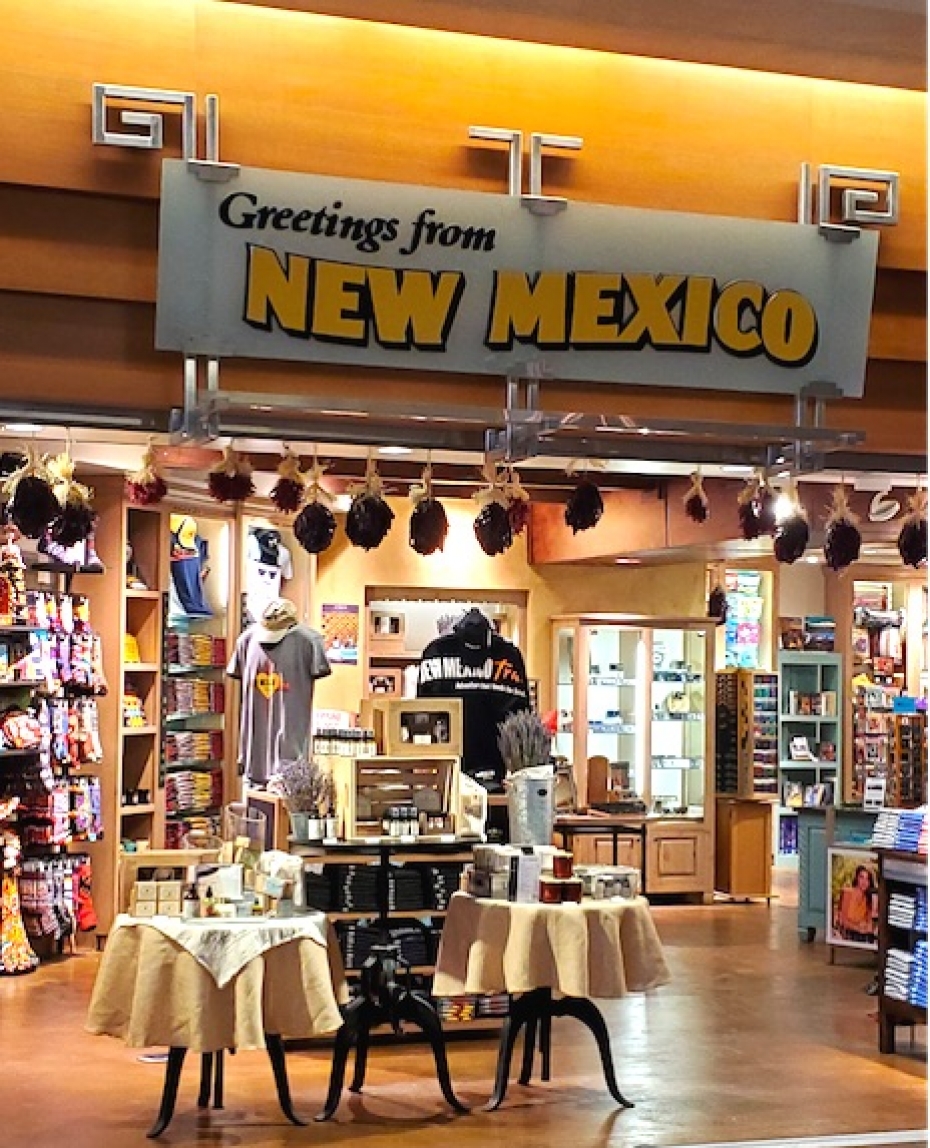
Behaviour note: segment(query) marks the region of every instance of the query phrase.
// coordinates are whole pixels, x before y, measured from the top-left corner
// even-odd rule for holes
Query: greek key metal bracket
[[[181,153],[189,168],[199,179],[224,182],[236,177],[240,170],[239,165],[219,161],[219,97],[207,94],[204,101],[204,157],[198,157],[198,128],[195,93],[101,83],[94,83],[92,87],[92,140],[94,144],[161,151],[164,146],[164,115],[167,108],[179,108],[181,116]],[[119,109],[119,122],[125,128],[138,128],[142,131],[120,131],[108,127],[108,104],[110,100],[148,105],[148,110],[134,110],[123,107]],[[152,110],[153,105],[163,109]]]
[[[899,216],[899,176],[897,172],[822,164],[817,170],[817,188],[815,196],[810,163],[801,163],[798,197],[798,222],[802,224],[816,224],[819,234],[829,241],[851,243],[861,235],[861,224],[895,226]],[[838,220],[831,218],[831,192],[836,184],[842,186]],[[814,216],[816,200],[816,221]]]
[[[569,201],[563,197],[544,195],[542,191],[542,172],[543,148],[577,151],[583,147],[583,137],[559,135],[534,131],[530,136],[529,163],[529,193],[522,192],[523,134],[520,130],[473,125],[468,128],[469,138],[507,143],[508,147],[508,195],[519,198],[522,205],[536,215],[552,215],[565,209]]]

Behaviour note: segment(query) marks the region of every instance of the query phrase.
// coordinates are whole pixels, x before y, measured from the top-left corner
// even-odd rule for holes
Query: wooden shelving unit
[[[927,1025],[927,1009],[885,994],[885,971],[888,952],[891,948],[912,951],[919,936],[926,940],[926,933],[893,925],[889,920],[889,901],[892,893],[899,891],[915,895],[919,886],[926,890],[928,870],[926,857],[917,854],[879,849],[879,958],[880,980],[879,1005],[879,1048],[882,1053],[894,1053],[896,1030],[899,1026]]]

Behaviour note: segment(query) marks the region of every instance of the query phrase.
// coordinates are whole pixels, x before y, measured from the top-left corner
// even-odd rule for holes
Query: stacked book
[[[908,993],[908,999],[911,1004],[926,1009],[928,998],[928,946],[927,941],[923,940],[917,943],[914,951]]]
[[[912,970],[914,962],[914,954],[904,950],[893,948],[887,951],[884,973],[884,993],[887,997],[904,1002],[908,1001]]]

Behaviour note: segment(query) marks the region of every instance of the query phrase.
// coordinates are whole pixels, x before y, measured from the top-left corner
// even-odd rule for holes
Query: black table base
[[[398,982],[397,975],[403,968],[396,945],[374,945],[361,971],[360,995],[343,1008],[344,1023],[336,1034],[328,1094],[323,1111],[316,1116],[317,1121],[328,1121],[336,1112],[341,1098],[349,1052],[355,1046],[355,1066],[350,1091],[360,1093],[365,1081],[371,1029],[389,1023],[398,1034],[406,1021],[419,1027],[430,1042],[435,1062],[437,1078],[444,1098],[455,1111],[463,1113],[469,1110],[455,1096],[451,1082],[441,1021],[426,995]]]
[[[509,1015],[504,1022],[501,1036],[494,1090],[485,1110],[494,1112],[504,1100],[508,1086],[512,1054],[521,1029],[525,1028],[523,1057],[519,1081],[522,1086],[530,1083],[537,1044],[537,1034],[541,1063],[541,1078],[545,1083],[551,1079],[551,1022],[553,1017],[571,1016],[577,1019],[591,1031],[596,1040],[608,1091],[621,1107],[630,1108],[635,1107],[620,1091],[616,1080],[607,1026],[601,1013],[591,1000],[572,997],[553,999],[551,989],[540,988],[512,998]]]
[[[188,1050],[181,1047],[172,1047],[169,1051],[160,1109],[155,1123],[146,1135],[151,1139],[157,1138],[167,1129],[174,1115],[183,1064]],[[286,1067],[284,1043],[280,1035],[265,1033],[265,1040],[267,1053],[272,1066],[279,1103],[284,1114],[290,1122],[298,1126],[305,1126],[306,1122],[297,1117],[293,1109]],[[214,1109],[221,1109],[223,1105],[224,1075],[224,1052],[220,1051],[215,1053],[204,1053],[201,1057],[201,1071],[198,1107],[202,1109],[210,1106],[210,1095],[212,1086]]]

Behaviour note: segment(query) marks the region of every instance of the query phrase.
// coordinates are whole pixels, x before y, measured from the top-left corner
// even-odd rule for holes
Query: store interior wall
[[[824,568],[819,564],[803,562],[782,567],[778,581],[778,617],[802,617],[822,615],[826,612]]]
[[[481,552],[472,529],[477,506],[465,500],[444,501],[451,528],[443,553],[422,558],[410,548],[406,531],[411,505],[404,499],[390,498],[396,521],[382,546],[368,553],[351,546],[340,529],[331,548],[319,557],[312,613],[313,624],[319,628],[322,604],[354,604],[359,607],[363,627],[367,586],[439,588],[487,593],[496,590],[523,590],[528,592],[528,634],[523,652],[529,676],[540,681],[540,702],[542,709],[551,708],[551,617],[576,612],[618,612],[680,617],[703,617],[706,611],[704,562],[657,567],[584,567],[564,565],[531,566],[527,560],[525,536],[518,537],[505,555],[491,558]],[[363,666],[335,666],[333,675],[317,684],[315,706],[357,711],[364,687]]]

